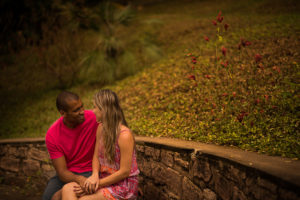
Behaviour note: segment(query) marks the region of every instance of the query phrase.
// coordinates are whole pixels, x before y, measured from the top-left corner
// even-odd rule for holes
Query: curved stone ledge
[[[212,144],[208,144],[190,141],[185,141],[177,139],[165,138],[138,137],[137,137],[136,136],[137,143],[154,144],[158,144],[167,148],[171,148],[184,149],[202,153],[207,155],[214,156],[220,159],[226,159],[240,164],[247,167],[256,169],[279,178],[291,183],[300,188],[300,161],[287,158],[280,157],[274,156],[268,156],[263,154],[259,154],[255,152],[244,151],[240,149],[233,147],[220,146]]]
[[[234,148],[168,138],[156,138],[136,136],[136,147],[138,155],[138,162],[141,173],[139,178],[140,182],[141,197],[138,199],[161,199],[186,200],[201,199],[205,200],[234,199],[251,199],[258,200],[273,199],[300,200],[300,161],[286,158],[263,155]],[[44,184],[55,172],[50,161],[43,138],[24,138],[22,139],[10,139],[0,140],[0,173],[4,180],[15,180],[15,177],[21,178],[34,177],[38,180],[44,180]]]

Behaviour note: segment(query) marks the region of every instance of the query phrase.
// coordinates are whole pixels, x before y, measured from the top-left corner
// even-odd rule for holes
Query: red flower
[[[205,79],[206,78],[210,79],[211,77],[211,75],[205,75]]]
[[[195,80],[195,76],[193,75],[189,75],[188,78],[192,80]]]
[[[269,95],[264,95],[266,101],[268,101],[269,97]]]
[[[221,50],[223,55],[226,56],[227,49],[226,49],[223,45]]]
[[[206,36],[204,36],[204,39],[207,41],[209,41],[209,38]]]
[[[194,64],[192,67],[193,71],[195,68]]]
[[[273,66],[272,70],[273,68],[273,70],[278,72],[279,74],[281,72],[280,68],[277,66]]]
[[[246,40],[243,38],[241,38],[240,41],[241,41],[241,45],[244,47],[252,45],[251,44],[251,42]]]
[[[223,93],[222,96],[224,96],[224,97],[228,96],[228,93]]]
[[[223,16],[221,16],[217,18],[217,19],[220,24],[223,20],[224,19]]]
[[[193,56],[192,59],[192,63],[195,64],[197,63],[196,57]]]
[[[257,104],[261,103],[260,102],[260,99],[258,97],[255,102]]]
[[[221,65],[226,68],[228,65],[228,61],[224,62],[226,63],[222,62],[221,61]]]
[[[205,102],[208,103],[208,99],[206,98],[205,97]]]
[[[217,26],[217,22],[214,20],[212,20],[213,25]]]
[[[255,58],[256,63],[260,62],[262,58],[263,57],[259,54],[257,54],[256,53]]]
[[[213,108],[216,108],[216,104],[214,103],[212,103]]]
[[[232,92],[233,97],[237,96],[236,95],[236,92]]]
[[[222,11],[220,11],[217,17],[217,20],[220,24],[222,22],[224,18],[222,18],[224,17],[220,15],[223,14],[220,12]]]
[[[251,44],[251,42],[250,41],[246,41],[245,44],[245,46],[250,46]]]
[[[227,30],[229,26],[228,24],[224,24],[225,31],[227,31]]]
[[[242,122],[245,116],[248,116],[248,113],[244,111],[243,111],[237,116],[237,120],[240,122]]]

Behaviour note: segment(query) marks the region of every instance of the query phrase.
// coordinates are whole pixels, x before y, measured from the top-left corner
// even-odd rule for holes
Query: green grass
[[[299,123],[299,68],[300,25],[299,6],[298,1],[238,1],[226,1],[168,1],[144,7],[137,15],[141,21],[154,21],[158,31],[151,29],[144,23],[137,23],[134,28],[124,29],[123,36],[134,40],[135,36],[150,31],[150,36],[156,35],[155,42],[160,45],[163,50],[163,57],[149,68],[106,87],[113,89],[119,96],[128,121],[133,131],[138,135],[161,137],[170,137],[223,145],[236,146],[242,149],[287,157],[300,158]],[[59,116],[55,108],[55,100],[58,90],[51,90],[31,96],[13,94],[8,101],[3,101],[1,109],[5,116],[0,120],[1,132],[1,138],[20,137],[43,137],[51,124]],[[87,109],[91,109],[93,95],[101,88],[95,86],[80,85],[70,89],[80,94]],[[210,22],[215,19],[221,9],[224,20],[221,24],[228,23],[229,27],[228,32],[221,32],[222,42],[218,41],[216,34],[216,27]],[[241,37],[250,41],[251,45],[238,51],[237,47]],[[221,45],[227,48],[226,58],[221,54]],[[261,54],[262,60],[256,63],[255,54]],[[228,67],[222,67],[221,62],[229,62]],[[192,56],[196,57],[197,63],[192,65]],[[207,43],[203,36],[208,36],[211,40]],[[217,45],[218,62],[215,58]],[[195,80],[188,77],[195,76]]]

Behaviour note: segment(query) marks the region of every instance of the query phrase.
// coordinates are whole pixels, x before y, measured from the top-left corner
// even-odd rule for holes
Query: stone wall
[[[144,137],[136,137],[136,147],[138,155],[138,162],[141,173],[139,178],[140,184],[140,199],[153,199],[158,200],[162,199],[181,200],[242,200],[246,199],[261,200],[300,200],[299,161],[288,159],[259,155],[255,153],[247,152],[236,149],[183,141],[168,139],[155,139]],[[16,140],[4,140],[0,141],[0,170],[1,180],[7,183],[14,184],[13,181],[24,184],[29,177],[33,185],[37,182],[40,187],[45,187],[46,181],[56,173],[51,164],[43,139],[20,139]]]
[[[145,199],[200,200],[198,199],[209,200],[244,200],[248,199],[259,200],[285,200],[300,199],[299,190],[299,178],[297,183],[293,183],[282,180],[280,177],[273,176],[265,172],[250,166],[246,166],[232,160],[212,154],[184,146],[177,147],[173,145],[166,145],[162,143],[159,144],[152,141],[139,141],[137,146],[138,154],[138,162],[141,170],[140,183]]]
[[[47,180],[54,175],[55,175],[55,171],[53,167],[49,158],[45,143],[43,139],[20,139],[16,140],[0,140],[0,168],[1,182],[7,184],[11,184],[21,186],[39,187],[41,188],[45,187]]]

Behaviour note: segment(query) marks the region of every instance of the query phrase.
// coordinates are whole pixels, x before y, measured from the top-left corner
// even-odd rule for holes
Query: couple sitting
[[[43,195],[43,200],[71,199],[90,200],[136,199],[138,191],[138,177],[139,171],[137,166],[134,136],[127,126],[127,124],[116,94],[110,90],[101,90],[94,96],[94,107],[92,111],[84,110],[83,104],[77,94],[65,91],[59,94],[56,100],[56,106],[62,117],[59,118],[49,129],[46,136],[46,145],[56,171],[58,174],[50,179]]]

